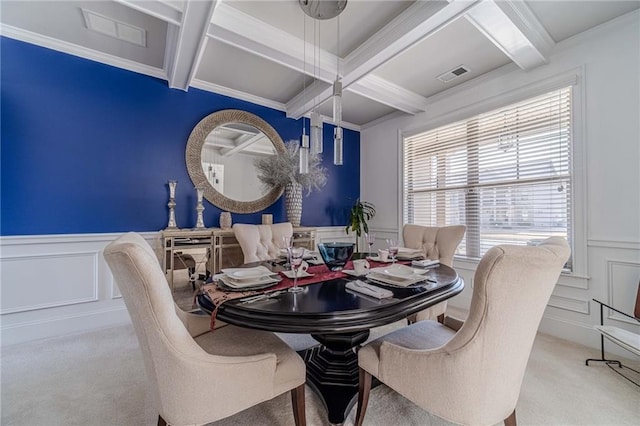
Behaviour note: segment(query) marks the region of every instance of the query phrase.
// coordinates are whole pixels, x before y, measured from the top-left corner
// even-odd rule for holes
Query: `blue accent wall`
[[[137,231],[156,231],[165,227],[168,219],[168,180],[177,179],[176,216],[179,227],[187,228],[196,225],[195,192],[186,169],[185,148],[191,130],[202,118],[213,112],[225,109],[240,109],[256,114],[272,125],[285,141],[300,138],[302,122],[286,118],[284,112],[192,88],[187,92],[169,89],[165,81],[3,37],[0,41],[1,89],[0,120],[1,128],[0,235],[32,235]],[[344,166],[333,166],[332,126],[325,125],[324,165],[328,170],[328,182],[324,189],[304,197],[302,225],[313,226],[345,225],[352,202],[359,196],[360,178],[360,133],[344,130]],[[234,222],[261,223],[261,213],[272,213],[276,222],[286,220],[283,197],[264,211],[248,215],[232,214]],[[205,200],[205,226],[218,226],[220,210]]]

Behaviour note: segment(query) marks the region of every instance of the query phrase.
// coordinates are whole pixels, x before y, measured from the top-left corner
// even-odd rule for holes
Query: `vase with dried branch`
[[[258,159],[254,163],[259,178],[266,187],[285,187],[285,203],[287,219],[294,226],[300,226],[302,207],[302,193],[307,190],[307,196],[314,190],[320,190],[326,183],[326,168],[321,165],[321,159],[318,155],[310,154],[308,173],[300,173],[299,167],[300,157],[300,145],[296,140],[285,142],[286,152]]]

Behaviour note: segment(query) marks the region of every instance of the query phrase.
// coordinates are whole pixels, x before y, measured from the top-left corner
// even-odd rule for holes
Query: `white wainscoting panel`
[[[9,257],[2,259],[2,298],[0,315],[16,313],[27,311],[98,301],[98,251],[80,253],[67,253],[43,255]]]
[[[0,328],[3,346],[32,340],[88,331],[129,322],[129,317],[118,289],[102,255],[104,247],[122,234],[89,234],[1,237],[0,273],[2,296],[0,306]],[[159,243],[158,233],[141,233],[156,249]]]
[[[634,309],[637,291],[640,280],[640,263],[635,262],[612,260],[607,260],[608,280],[608,294],[609,298],[603,302],[621,311],[631,315]],[[604,308],[609,312],[608,319],[624,322],[637,326],[637,322],[618,314],[611,310]]]

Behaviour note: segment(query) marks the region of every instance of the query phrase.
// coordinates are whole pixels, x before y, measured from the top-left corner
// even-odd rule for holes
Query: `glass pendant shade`
[[[301,174],[309,174],[309,136],[303,133],[302,137],[301,146],[299,152],[299,170]]]
[[[334,130],[334,165],[343,165],[343,129],[340,127],[336,127]]]
[[[311,118],[310,136],[311,152],[313,154],[321,154],[323,151],[323,134],[322,130],[323,124],[321,115],[317,111],[312,111],[310,116]]]
[[[336,79],[333,86],[333,120],[336,126],[340,127],[342,119],[342,104],[341,100],[342,92],[342,83],[340,79]]]

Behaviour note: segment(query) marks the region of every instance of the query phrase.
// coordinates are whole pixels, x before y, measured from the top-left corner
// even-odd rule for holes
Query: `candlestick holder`
[[[197,213],[197,219],[195,229],[204,229],[206,228],[204,224],[203,216],[203,212],[205,209],[203,205],[203,196],[204,188],[200,187],[195,187],[197,194],[197,205],[196,209]]]
[[[176,205],[175,198],[175,193],[177,181],[173,180],[168,181],[169,191],[169,200],[168,204],[169,210],[169,218],[168,222],[167,229],[177,229],[177,225],[175,217],[175,209]]]

